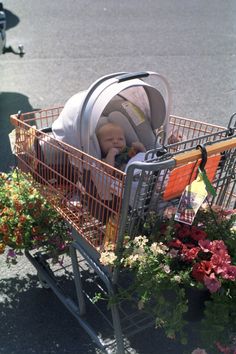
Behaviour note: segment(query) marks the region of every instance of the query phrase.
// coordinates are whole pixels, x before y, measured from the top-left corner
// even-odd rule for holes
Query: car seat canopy
[[[108,122],[113,122],[119,125],[124,129],[128,146],[134,141],[140,140],[148,150],[155,146],[156,136],[155,131],[163,127],[167,130],[169,115],[169,106],[170,100],[168,96],[167,101],[162,92],[144,81],[137,78],[121,82],[113,78],[109,78],[96,86],[72,96],[66,103],[59,117],[53,124],[52,129],[56,138],[69,144],[99,159],[101,158],[101,153],[96,133],[97,128],[101,123]]]

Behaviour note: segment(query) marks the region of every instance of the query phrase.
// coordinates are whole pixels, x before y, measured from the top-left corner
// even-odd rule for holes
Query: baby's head
[[[120,149],[121,152],[126,145],[126,141],[123,129],[118,125],[114,123],[110,123],[108,122],[99,127],[96,133],[98,139],[102,154],[103,157],[107,155],[107,154],[111,148],[116,148]]]

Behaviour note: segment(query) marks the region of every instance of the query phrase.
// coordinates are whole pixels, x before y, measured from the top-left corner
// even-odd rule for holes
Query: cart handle
[[[236,148],[236,137],[234,137],[234,138],[217,143],[215,143],[206,147],[208,157],[222,152],[226,150],[230,150],[231,149]],[[192,162],[202,158],[202,152],[198,150],[194,150],[188,152],[179,154],[179,155],[174,158],[175,162],[175,167],[178,167],[187,164],[188,162]]]
[[[134,79],[138,79],[148,77],[149,75],[149,73],[147,72],[136,72],[132,73],[129,73],[122,75],[119,77],[118,78],[118,83]]]

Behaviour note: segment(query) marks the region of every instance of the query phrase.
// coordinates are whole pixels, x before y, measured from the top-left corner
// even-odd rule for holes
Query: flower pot
[[[200,321],[203,317],[204,316],[205,302],[206,301],[210,299],[210,294],[208,290],[206,289],[201,289],[193,288],[187,287],[189,288],[185,288],[185,291],[188,302],[188,310],[184,316],[185,320],[193,322],[198,321]]]

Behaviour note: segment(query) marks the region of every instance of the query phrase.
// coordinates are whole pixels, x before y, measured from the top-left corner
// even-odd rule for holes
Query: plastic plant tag
[[[117,233],[118,225],[117,221],[117,217],[115,216],[110,216],[110,217],[106,226],[106,228],[104,240],[104,249],[108,249],[106,248],[112,245],[114,246],[115,244]]]
[[[209,180],[205,170],[201,171],[199,167],[198,170],[200,175],[201,175],[203,180],[205,184],[206,189],[208,193],[215,197],[216,196],[216,192],[214,188]]]
[[[189,225],[192,225],[193,222],[198,210],[203,203],[208,194],[205,183],[203,179],[202,174],[198,174],[197,179],[195,180],[190,184],[186,187],[180,199],[179,205],[175,215],[175,220]]]
[[[16,149],[15,150],[16,137],[16,129],[15,129],[11,131],[8,135],[11,149],[13,155],[14,153],[15,155]]]

